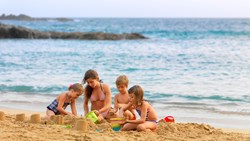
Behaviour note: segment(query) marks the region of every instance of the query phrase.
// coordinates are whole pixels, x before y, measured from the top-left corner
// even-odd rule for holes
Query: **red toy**
[[[173,116],[167,116],[163,119],[167,122],[173,122],[174,124],[175,121]]]

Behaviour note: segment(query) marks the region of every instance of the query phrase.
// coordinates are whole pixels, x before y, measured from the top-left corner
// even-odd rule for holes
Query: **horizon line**
[[[16,14],[8,14],[2,13],[1,15],[0,13],[1,17],[3,14],[6,16],[14,15],[15,16],[23,15],[28,16],[32,18],[137,18],[141,19],[146,18],[170,18],[177,19],[181,18],[198,19],[210,19],[208,18],[213,19],[249,19],[250,17],[220,17],[206,16],[202,17],[194,16],[182,16],[170,17],[172,16],[166,17],[160,17],[162,16],[156,17],[149,16],[147,17],[143,16],[139,17],[140,16],[136,17],[128,17],[130,16],[126,17],[122,16],[121,17],[115,16],[91,16],[93,17],[87,16],[70,16],[72,17],[64,16],[50,16],[52,17],[48,16],[50,17],[44,16],[31,16],[27,14],[21,14],[23,13],[19,14],[15,15]]]

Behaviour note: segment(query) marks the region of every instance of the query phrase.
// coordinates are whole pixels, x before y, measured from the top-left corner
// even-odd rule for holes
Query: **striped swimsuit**
[[[151,111],[147,110],[146,117],[146,121],[153,122],[157,124],[158,124],[158,122],[154,120],[148,120],[149,112]],[[140,116],[141,116],[141,110],[140,110],[136,108],[135,109]]]
[[[48,107],[47,105],[47,109],[48,109],[54,112],[56,116],[57,115],[60,114],[60,113],[57,108],[58,106],[58,101],[55,99]],[[65,102],[63,106],[63,109],[67,109],[65,108],[71,103],[69,102]],[[68,99],[68,94],[66,94],[66,100],[65,101],[69,100]]]

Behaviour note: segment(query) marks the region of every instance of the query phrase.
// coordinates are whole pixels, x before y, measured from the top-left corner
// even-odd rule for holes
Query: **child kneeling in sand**
[[[136,119],[135,112],[134,112],[135,110],[131,108],[123,112],[121,108],[125,106],[125,105],[129,103],[129,95],[127,91],[127,89],[129,81],[126,75],[120,75],[116,80],[116,86],[119,92],[119,93],[115,95],[114,102],[114,109],[111,109],[110,112],[110,116],[115,117],[123,117],[123,116],[127,118],[127,119],[134,120]],[[120,109],[119,111],[117,110]]]
[[[125,111],[129,108],[134,107],[140,116],[140,119],[134,120],[126,120],[124,121],[125,123],[121,130],[125,131],[137,129],[135,130],[140,131],[155,131],[157,128],[157,116],[156,112],[152,106],[146,101],[143,98],[144,92],[142,88],[138,85],[134,85],[136,86],[131,87],[128,91],[130,98],[130,102],[122,109]]]
[[[69,91],[61,93],[61,94],[57,96],[55,100],[48,106],[47,105],[46,118],[48,120],[50,120],[50,117],[53,115],[60,115],[58,114],[66,115],[77,116],[77,113],[75,104],[75,100],[83,93],[84,89],[82,85],[78,83],[76,83],[74,84],[69,86],[68,91],[69,89]],[[68,112],[65,110],[68,105],[70,105],[72,113]]]

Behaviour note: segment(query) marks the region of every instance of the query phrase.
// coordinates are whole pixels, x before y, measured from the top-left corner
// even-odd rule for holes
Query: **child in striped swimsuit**
[[[53,115],[57,115],[61,114],[64,115],[68,115],[77,116],[77,113],[75,104],[75,100],[83,93],[84,89],[82,85],[78,83],[76,83],[74,84],[69,86],[68,91],[69,89],[69,91],[61,93],[60,95],[56,97],[56,98],[51,104],[47,106],[46,117],[47,120],[50,120],[50,117]],[[72,106],[71,107],[72,113],[68,112],[65,110],[68,105]]]
[[[124,121],[124,125],[121,130],[125,131],[137,129],[135,130],[140,131],[155,131],[157,128],[157,118],[158,118],[155,110],[148,102],[143,99],[144,92],[142,88],[138,85],[134,85],[136,86],[131,87],[128,91],[130,97],[130,101],[126,106],[122,108],[125,112],[127,109],[132,107],[136,109],[136,110],[140,116],[140,119],[134,120],[126,120]]]

